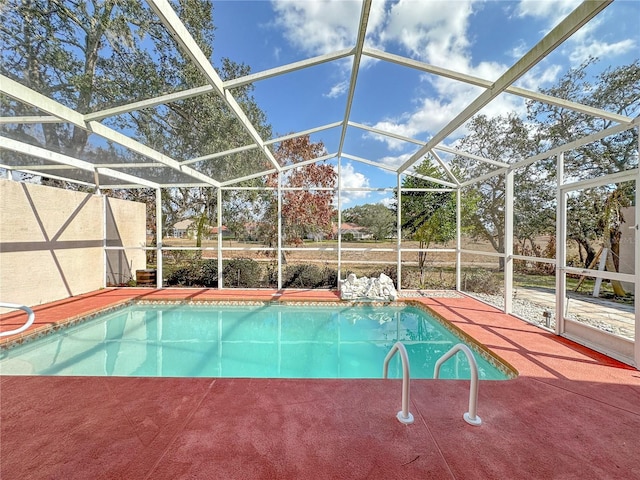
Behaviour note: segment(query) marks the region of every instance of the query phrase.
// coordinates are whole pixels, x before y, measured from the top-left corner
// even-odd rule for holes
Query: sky
[[[473,0],[429,1],[425,0],[372,1],[365,46],[494,81],[502,74],[581,2],[572,0],[477,1]],[[218,68],[223,57],[248,65],[253,73],[315,56],[354,47],[362,3],[358,0],[292,1],[214,1],[214,23],[216,27],[212,63]],[[426,142],[482,92],[480,88],[363,56],[350,116],[351,121],[386,130]],[[353,56],[257,82],[253,94],[277,136],[341,121],[344,117]],[[640,0],[616,0],[578,32],[517,82],[517,86],[533,90],[550,87],[570,68],[578,66],[591,55],[601,59],[589,71],[595,75],[608,67],[628,64],[640,56]],[[419,146],[349,127],[344,146],[345,153],[393,167],[401,165]],[[379,168],[342,158],[342,187],[388,188],[396,186],[396,175]],[[526,110],[524,98],[503,94],[479,112],[490,116],[513,112],[524,117]],[[343,208],[365,203],[388,202],[393,195],[387,192],[346,192],[342,200]],[[341,128],[335,128],[311,135],[312,141],[322,141],[330,154],[338,150]],[[443,142],[449,146],[466,133],[464,125]]]

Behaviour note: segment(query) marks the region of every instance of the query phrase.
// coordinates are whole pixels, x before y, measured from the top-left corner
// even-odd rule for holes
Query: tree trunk
[[[612,249],[611,238],[616,236],[612,231],[609,235],[605,235],[605,243],[604,247],[607,248],[606,266],[606,270],[610,272],[618,272],[618,267],[614,259],[614,255]],[[619,280],[611,280],[611,285],[614,291],[614,294],[618,297],[622,297],[626,296],[626,292],[623,287]],[[617,240],[615,244],[619,254],[619,243]]]
[[[206,221],[207,218],[206,213],[203,212],[197,221],[196,242],[196,247],[201,247],[202,245],[202,238],[205,225]]]
[[[420,251],[419,253],[418,251],[418,263],[420,274],[420,287],[424,287],[424,279],[425,271],[424,271],[426,260],[426,252],[424,252]],[[425,248],[425,242],[421,240],[419,243],[419,247],[420,249]]]
[[[581,251],[580,257],[581,261],[584,259],[583,266],[587,268],[592,262],[596,255],[596,253],[592,247],[587,239],[573,237],[572,239],[578,243],[579,250],[581,246],[585,252],[584,258]]]
[[[610,249],[613,255],[613,262],[615,266],[615,271],[618,272],[619,270],[619,263],[620,257],[619,259],[620,249],[620,240],[622,233],[619,228],[611,231],[610,238]]]

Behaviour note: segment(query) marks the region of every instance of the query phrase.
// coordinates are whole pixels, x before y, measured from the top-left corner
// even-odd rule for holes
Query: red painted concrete
[[[400,381],[392,380],[177,379],[94,377],[0,377],[0,478],[5,479],[326,479],[423,479],[640,479],[640,372],[576,344],[558,338],[469,298],[424,298],[420,300],[492,349],[521,373],[515,381],[481,381],[477,412],[484,422],[479,428],[468,425],[461,419],[468,406],[468,381],[412,380],[410,409],[417,422],[406,427],[394,418],[400,407]],[[57,320],[135,297],[183,299],[237,298],[270,299],[276,292],[237,292],[118,289],[103,291],[36,309],[41,328]],[[276,298],[336,300],[332,292],[284,292]]]

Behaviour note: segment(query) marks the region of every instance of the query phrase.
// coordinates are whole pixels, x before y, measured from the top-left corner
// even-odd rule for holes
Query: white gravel
[[[514,298],[512,302],[512,313],[523,320],[546,329],[553,331],[555,328],[555,310],[546,306],[541,305],[522,298]],[[569,314],[567,318],[612,334],[623,337],[633,339],[634,337],[634,331],[633,326],[614,321],[610,322],[595,318],[591,318],[580,315],[573,314]],[[449,298],[461,298],[463,295],[455,291],[447,290],[440,291],[424,290],[403,290],[399,293],[400,298],[432,297]],[[504,297],[501,295],[493,295],[481,293],[473,293],[472,296],[482,301],[500,309],[504,308]]]
[[[530,323],[540,326],[544,328],[555,329],[555,310],[540,305],[524,299],[514,298],[512,302],[512,314]],[[568,314],[566,318],[591,326],[603,331],[619,336],[632,339],[634,338],[634,333],[633,326],[624,324],[620,322],[607,322],[603,320],[574,314]],[[487,303],[502,309],[504,306],[504,300],[503,296],[478,293],[473,293],[473,296]],[[548,317],[544,316],[547,311]]]

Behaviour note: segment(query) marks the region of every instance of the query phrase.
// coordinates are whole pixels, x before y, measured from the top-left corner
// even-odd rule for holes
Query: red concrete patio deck
[[[400,380],[298,380],[264,379],[63,377],[0,377],[0,478],[5,479],[377,479],[640,479],[640,374],[637,370],[527,324],[468,297],[419,299],[512,364],[521,375],[511,381],[485,381],[480,383],[478,412],[484,424],[474,428],[461,419],[468,406],[468,381],[412,380],[410,411],[417,421],[411,425],[401,425],[394,416],[400,408]],[[96,292],[36,308],[39,329],[57,321],[133,298],[214,299],[286,299],[336,300],[334,292],[297,292],[115,289]],[[6,315],[0,322],[5,330]]]

